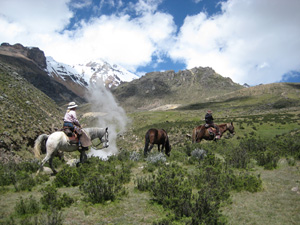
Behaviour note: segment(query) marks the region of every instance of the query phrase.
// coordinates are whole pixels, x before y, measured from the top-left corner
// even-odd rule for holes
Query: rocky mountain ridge
[[[159,107],[166,104],[176,104],[178,105],[204,101],[209,97],[221,95],[230,92],[245,88],[245,87],[234,82],[229,78],[225,78],[215,72],[212,68],[206,67],[197,67],[192,69],[176,72],[172,70],[163,72],[156,72],[148,73],[144,76],[129,83],[125,83],[120,85],[112,91],[116,98],[123,107],[129,110],[134,110],[138,109],[143,110],[148,110]]]
[[[11,70],[17,73],[24,78],[35,87],[43,92],[55,101],[57,104],[62,105],[68,102],[73,101],[77,101],[78,103],[82,103],[86,101],[85,99],[70,88],[68,88],[68,82],[59,82],[48,75],[47,70],[47,65],[46,58],[43,51],[37,48],[31,48],[25,47],[20,44],[10,45],[5,43],[0,46],[0,65],[4,68]],[[80,86],[75,83],[72,83],[76,86]]]

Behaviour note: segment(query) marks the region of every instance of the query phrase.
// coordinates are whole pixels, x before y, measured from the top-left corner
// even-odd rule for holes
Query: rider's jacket
[[[68,110],[65,115],[64,118],[64,123],[71,123],[75,125],[80,126],[79,122],[76,115],[76,111],[74,110]]]
[[[212,124],[214,119],[213,118],[212,114],[211,113],[207,113],[205,116],[205,122],[208,124]]]

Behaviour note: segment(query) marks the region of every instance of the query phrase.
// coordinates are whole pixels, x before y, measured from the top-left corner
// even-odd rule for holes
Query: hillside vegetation
[[[0,116],[1,120],[0,133],[0,143],[1,161],[5,161],[15,159],[19,157],[32,158],[31,149],[37,136],[44,132],[51,132],[56,128],[60,128],[63,114],[61,110],[55,103],[55,102],[35,87],[19,74],[12,69],[3,66],[3,64],[0,64]]]
[[[119,154],[112,156],[107,161],[94,157],[89,158],[87,162],[76,166],[64,159],[54,158],[54,164],[58,171],[57,176],[50,176],[46,168],[43,174],[35,175],[41,161],[33,160],[32,148],[35,138],[42,133],[50,133],[56,128],[60,128],[64,111],[55,102],[29,82],[13,65],[0,62],[0,114],[1,120],[0,135],[0,224],[168,224],[296,224],[300,219],[300,173],[300,125],[299,84],[281,83],[244,88],[208,69],[198,68],[190,71],[157,73],[151,74],[131,83],[125,83],[113,91],[120,104],[126,106],[127,116],[131,119],[126,131],[118,135],[117,144]],[[204,116],[208,108],[212,109],[216,124],[232,122],[235,128],[235,135],[224,133],[222,139],[216,142],[203,141],[194,145],[190,138],[193,128],[204,123]],[[148,156],[144,158],[144,140],[146,131],[151,128],[166,129],[172,148],[170,158],[158,152],[156,145]],[[180,104],[178,108],[171,110],[148,111],[167,104]],[[81,120],[85,126],[93,126],[97,118],[86,117]],[[78,110],[79,115],[90,112],[91,104],[84,104]],[[79,159],[79,152],[74,152],[70,157]]]
[[[0,200],[0,222],[4,224],[32,224],[36,221],[47,225],[53,221],[57,224],[279,224],[296,224],[299,220],[300,200],[299,187],[300,149],[299,110],[288,112],[282,112],[252,115],[236,115],[222,118],[218,112],[214,115],[217,123],[232,121],[235,127],[236,135],[232,136],[225,133],[222,139],[217,142],[204,141],[199,144],[193,144],[187,135],[195,126],[203,123],[198,110],[172,110],[173,111],[138,112],[127,114],[133,120],[127,131],[119,137],[117,143],[120,150],[119,154],[104,161],[91,157],[88,162],[77,167],[71,167],[55,158],[55,164],[59,172],[54,178],[44,174],[37,176],[33,175],[39,165],[35,162],[29,163],[24,162],[17,165],[7,164],[1,166],[0,172],[2,184]],[[158,153],[156,145],[148,157],[143,158],[144,136],[146,131],[152,127],[163,128],[168,132],[172,148],[170,158]]]

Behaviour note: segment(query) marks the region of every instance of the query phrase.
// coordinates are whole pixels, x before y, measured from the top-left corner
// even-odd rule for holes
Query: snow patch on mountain
[[[135,79],[140,78],[136,75],[117,65],[112,66],[108,63],[104,61],[100,60],[95,60],[97,61],[90,62],[83,64],[79,64],[71,66],[66,64],[57,62],[51,57],[46,57],[47,65],[47,71],[51,77],[55,75],[60,77],[64,80],[66,80],[66,76],[69,76],[72,80],[80,85],[84,85],[87,87],[89,87],[100,82],[106,86],[110,88],[118,85],[122,82],[129,82]]]

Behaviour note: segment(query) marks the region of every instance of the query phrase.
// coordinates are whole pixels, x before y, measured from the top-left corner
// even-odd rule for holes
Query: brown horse
[[[144,155],[147,156],[148,152],[150,152],[154,145],[155,144],[159,145],[158,146],[158,150],[160,153],[160,145],[162,145],[161,153],[162,151],[163,153],[165,148],[165,154],[168,156],[170,156],[171,147],[170,145],[168,136],[165,130],[161,129],[156,129],[152,128],[147,131],[145,137],[145,142]],[[149,144],[150,144],[150,148],[148,149]]]
[[[216,134],[216,132],[214,128],[206,128],[205,125],[201,125],[201,126],[196,127],[193,129],[192,136],[192,143],[198,142],[197,143],[201,142],[202,139],[209,140],[215,140]],[[222,138],[223,133],[227,131],[227,129],[230,133],[234,134],[234,127],[232,122],[230,123],[226,123],[218,125],[221,136]]]

